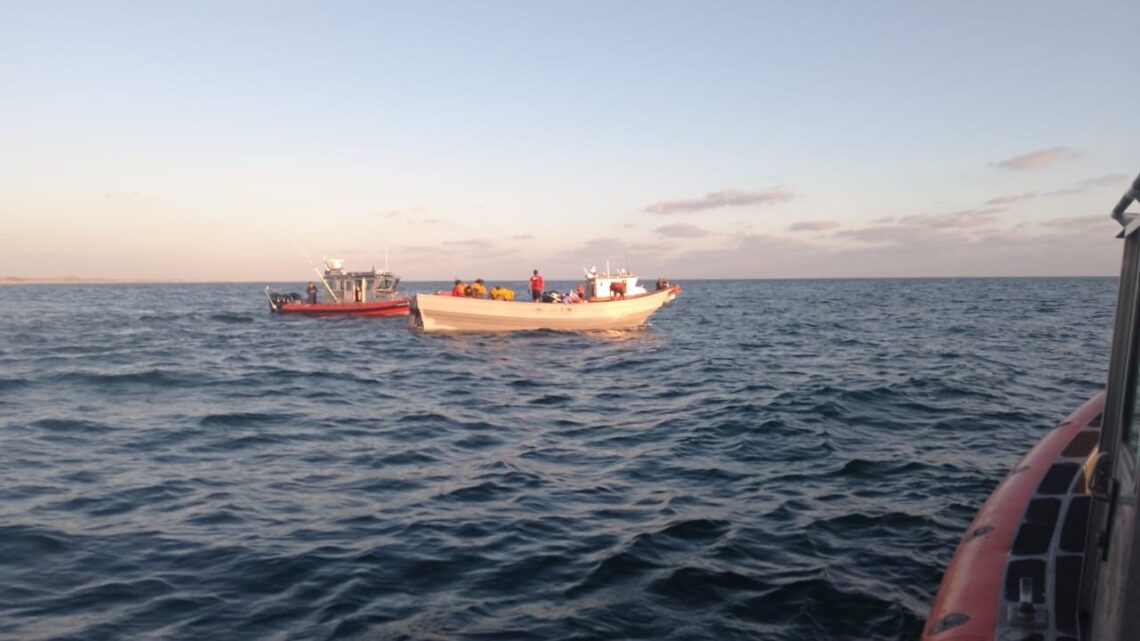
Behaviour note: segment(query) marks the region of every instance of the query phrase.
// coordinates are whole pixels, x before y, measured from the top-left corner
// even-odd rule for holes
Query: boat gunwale
[[[1006,570],[1023,517],[1042,480],[1075,436],[1090,425],[1104,411],[1106,394],[1101,391],[1088,400],[1040,439],[1019,461],[991,493],[963,534],[946,569],[923,629],[922,639],[950,641],[954,639],[993,639],[1000,621]],[[957,622],[951,622],[954,615],[966,617]]]

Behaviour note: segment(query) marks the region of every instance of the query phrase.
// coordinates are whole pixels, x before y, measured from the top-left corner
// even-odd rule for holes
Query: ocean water
[[[1102,386],[1107,365],[1116,280],[1098,278],[764,281],[694,281],[643,330],[617,333],[430,336],[409,332],[403,319],[312,319],[272,317],[258,284],[0,286],[0,639],[659,639],[914,640],[958,538],[995,484],[1040,436]],[[412,283],[412,291],[447,286]]]

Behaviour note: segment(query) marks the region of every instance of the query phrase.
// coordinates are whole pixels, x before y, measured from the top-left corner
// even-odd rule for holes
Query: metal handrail
[[[1126,226],[1129,221],[1124,219],[1125,210],[1130,206],[1133,201],[1140,200],[1140,175],[1138,175],[1129,189],[1122,197],[1112,211],[1111,217],[1122,226]]]

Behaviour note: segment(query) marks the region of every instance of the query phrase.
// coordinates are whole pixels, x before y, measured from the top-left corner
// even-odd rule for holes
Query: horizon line
[[[910,276],[853,276],[779,277],[703,277],[670,279],[671,282],[696,281],[797,281],[842,280],[951,280],[988,279],[1070,279],[1093,278],[1119,278],[1118,274],[1069,274],[1064,275],[952,275]],[[296,280],[213,280],[179,279],[105,278],[68,276],[62,277],[32,277],[6,276],[0,278],[0,286],[41,285],[112,285],[135,284],[155,285],[188,284],[274,284],[304,282]],[[451,283],[455,278],[401,280],[400,283]],[[490,279],[483,280],[507,283],[516,282],[526,284],[526,279]],[[549,282],[574,282],[582,279],[548,277]]]

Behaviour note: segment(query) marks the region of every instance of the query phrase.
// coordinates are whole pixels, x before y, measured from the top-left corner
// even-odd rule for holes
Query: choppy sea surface
[[[0,286],[0,639],[44,639],[654,639],[915,640],[944,568],[962,532],[993,487],[1040,436],[1100,388],[1105,377],[1116,287],[1116,279],[959,279],[682,282],[684,293],[640,331],[599,334],[424,335],[408,331],[404,319],[317,319],[273,317],[259,284]],[[446,286],[421,282],[412,291]]]

